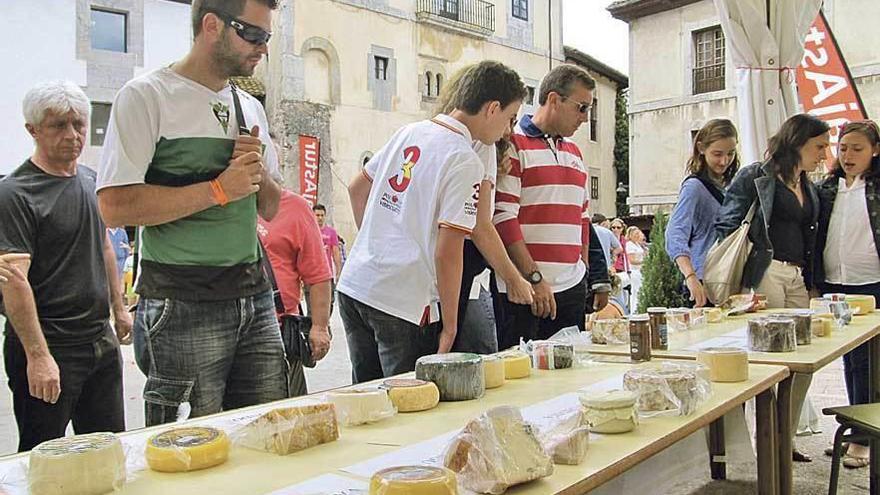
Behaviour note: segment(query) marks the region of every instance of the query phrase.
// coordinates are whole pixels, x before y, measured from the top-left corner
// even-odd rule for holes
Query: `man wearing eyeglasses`
[[[504,311],[496,315],[499,349],[516,345],[520,339],[547,339],[562,328],[575,326],[584,331],[587,299],[591,292],[594,298],[593,309],[598,310],[606,306],[611,285],[602,246],[590,223],[589,206],[588,174],[579,149],[569,138],[588,119],[595,82],[586,72],[574,65],[557,66],[544,77],[539,94],[540,106],[534,115],[523,115],[510,138],[517,154],[511,161],[511,172],[497,180],[496,212],[493,221],[513,261],[534,287],[535,294],[532,306],[515,304],[507,300],[503,281],[497,281]]]
[[[272,12],[278,0],[193,0],[192,7],[194,42],[186,58],[129,82],[115,97],[98,177],[98,195],[102,213],[108,226],[138,225],[141,258],[136,290],[140,295],[135,328],[136,356],[148,375],[144,390],[146,425],[172,422],[189,409],[193,417],[287,397],[287,367],[270,286],[261,268],[261,254],[257,238],[257,216],[270,221],[277,212],[280,195],[277,155],[269,137],[266,114],[257,100],[228,84],[231,76],[250,76],[267,51]]]

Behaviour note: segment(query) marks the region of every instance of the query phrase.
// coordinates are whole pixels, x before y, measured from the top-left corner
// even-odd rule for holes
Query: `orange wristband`
[[[227,196],[221,185],[217,179],[209,181],[212,189],[213,197],[219,206],[225,206],[229,201]]]

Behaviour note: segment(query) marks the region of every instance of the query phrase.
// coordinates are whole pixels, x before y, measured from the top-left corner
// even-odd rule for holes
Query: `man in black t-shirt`
[[[113,249],[97,206],[94,171],[76,165],[86,139],[90,102],[80,88],[72,83],[41,84],[26,93],[23,106],[26,126],[36,145],[33,155],[0,183],[0,255],[22,252],[31,256],[11,258],[24,277],[10,277],[1,286],[7,320],[3,353],[19,435],[19,451],[27,451],[43,441],[64,436],[67,425],[72,419],[75,433],[125,430],[122,390],[122,364],[117,337],[125,338],[131,328],[131,318],[123,305]],[[116,326],[116,334],[108,323],[112,305]]]

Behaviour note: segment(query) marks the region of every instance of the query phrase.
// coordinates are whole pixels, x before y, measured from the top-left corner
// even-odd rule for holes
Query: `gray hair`
[[[23,113],[26,123],[35,126],[40,124],[49,112],[61,115],[67,114],[72,111],[83,117],[88,121],[90,114],[90,101],[78,84],[68,81],[55,81],[41,83],[35,86],[26,93],[23,102]]]

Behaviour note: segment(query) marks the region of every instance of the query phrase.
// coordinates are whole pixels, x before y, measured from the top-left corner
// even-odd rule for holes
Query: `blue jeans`
[[[232,409],[284,399],[288,396],[288,369],[271,291],[254,296],[224,301],[196,302],[167,299],[144,299],[139,303],[136,319],[139,333],[141,350],[138,365],[148,369],[144,392],[146,425],[151,426],[176,421],[180,404],[188,402],[191,409],[190,418]]]
[[[481,354],[491,354],[498,351],[494,310],[492,297],[491,293],[481,288],[479,298],[475,300],[468,300],[464,306],[465,312],[462,322],[458,327],[458,332],[452,350],[456,352],[465,352]]]
[[[422,327],[383,312],[360,302],[340,292],[338,298],[340,312],[344,325],[352,367],[352,377],[355,384],[412,371],[415,367],[415,361],[422,356],[436,353],[439,343],[440,323],[435,323]]]

